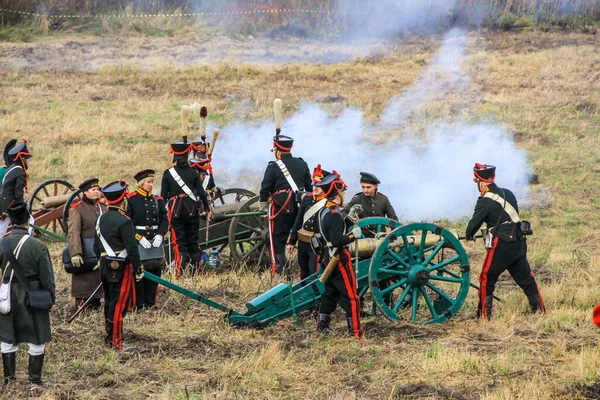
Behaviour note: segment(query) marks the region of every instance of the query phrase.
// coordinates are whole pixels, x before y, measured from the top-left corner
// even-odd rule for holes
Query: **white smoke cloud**
[[[464,38],[460,32],[454,31],[447,35],[442,46],[414,85],[390,101],[379,124],[367,124],[361,110],[347,107],[339,116],[331,117],[315,104],[303,103],[298,112],[284,121],[282,133],[295,138],[294,155],[302,157],[313,169],[319,162],[325,170],[337,169],[349,186],[349,195],[359,192],[359,171],[373,172],[381,181],[380,190],[389,197],[400,218],[406,221],[437,220],[442,219],[457,220],[470,215],[477,197],[476,187],[472,180],[472,166],[477,162],[497,165],[498,184],[513,190],[522,200],[526,197],[529,172],[526,152],[516,147],[511,134],[498,125],[482,123],[474,124],[458,121],[439,120],[425,125],[422,131],[413,132],[406,125],[407,115],[426,124],[426,117],[420,111],[427,102],[458,89],[467,89],[471,82],[461,66],[464,60]],[[239,123],[223,128],[213,164],[218,185],[226,187],[240,186],[257,190],[266,165],[274,156],[269,152],[275,127],[271,121],[261,125],[249,126]],[[369,140],[374,137],[384,140],[384,144],[376,144],[381,140]]]

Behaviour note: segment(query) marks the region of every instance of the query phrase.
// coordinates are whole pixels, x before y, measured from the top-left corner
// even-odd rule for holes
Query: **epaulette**
[[[126,195],[128,197],[126,198],[131,198],[138,194],[138,192],[137,191],[133,191],[131,192]]]
[[[157,195],[155,196],[157,200],[163,200],[164,202],[164,198],[162,197],[163,196]]]
[[[302,161],[304,161],[303,158],[299,157],[295,157],[298,159]]]
[[[331,209],[331,214],[335,214],[339,212],[338,211],[337,209]]]
[[[73,209],[76,208],[80,203],[81,205],[81,200],[80,200],[76,202],[71,205],[72,210]]]
[[[123,210],[119,210],[119,214],[123,216],[129,220],[130,220],[130,218]]]
[[[356,197],[361,195],[362,194],[364,193],[360,192],[358,193],[357,193],[352,197]]]
[[[269,161],[268,164],[269,165],[276,163],[276,161]]]
[[[386,198],[388,197],[384,194],[380,192],[377,192],[377,194],[379,194],[384,197]]]

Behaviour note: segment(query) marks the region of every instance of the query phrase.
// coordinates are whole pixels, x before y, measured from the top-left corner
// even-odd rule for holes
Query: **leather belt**
[[[135,229],[138,230],[154,230],[158,229],[158,225],[148,225],[146,226],[135,226]]]

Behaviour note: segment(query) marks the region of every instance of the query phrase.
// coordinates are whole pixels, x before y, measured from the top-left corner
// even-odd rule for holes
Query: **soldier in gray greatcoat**
[[[48,250],[44,243],[28,235],[29,215],[25,202],[12,204],[7,210],[13,225],[9,236],[4,240],[0,242],[0,265],[2,269],[3,283],[11,280],[11,311],[7,314],[0,314],[0,347],[2,355],[4,374],[4,384],[16,380],[16,354],[19,343],[29,343],[29,381],[34,384],[44,385],[41,377],[44,358],[45,344],[51,340],[51,332],[49,311],[29,308],[26,304],[26,297],[27,291],[19,281],[16,274],[11,274],[12,267],[7,261],[7,251],[14,251],[17,259],[22,269],[23,275],[28,282],[31,290],[45,290],[50,292],[53,304],[55,300],[55,283],[52,265]],[[21,242],[19,251],[15,251]],[[10,246],[6,248],[7,241]]]

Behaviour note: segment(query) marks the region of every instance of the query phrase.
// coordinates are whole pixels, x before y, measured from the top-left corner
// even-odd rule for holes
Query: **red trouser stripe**
[[[172,217],[172,213],[175,203],[176,202],[172,201],[168,209],[168,214],[169,228],[171,233],[175,259],[177,272],[177,277],[180,278],[181,276],[181,257],[177,242],[177,239],[174,228],[173,228],[171,223]]]
[[[274,209],[274,205],[271,203],[269,206],[269,232],[270,248],[270,252],[272,264],[272,273],[276,275],[276,263],[274,245],[273,237],[274,227],[274,218],[271,218],[272,213],[273,215]]]
[[[130,287],[131,283],[132,267],[130,263],[125,267],[124,276],[121,285],[119,297],[115,308],[115,312],[113,318],[113,345],[119,349],[123,349],[122,331],[123,313],[127,305],[131,288]]]
[[[341,261],[338,262],[338,266],[341,272],[346,290],[351,304],[351,317],[353,321],[353,329],[354,337],[358,338],[362,338],[362,330],[360,325],[359,310],[358,304],[359,300],[358,293],[357,295],[354,273],[352,268],[351,257],[347,249],[344,250],[348,259],[348,266],[344,265]]]
[[[546,311],[545,304],[544,304],[542,296],[534,276],[533,272],[530,272],[531,277],[535,279],[534,280],[540,301],[540,303],[542,308],[542,312],[545,313],[546,313]]]
[[[480,277],[480,289],[479,293],[480,295],[481,315],[481,319],[486,320],[488,319],[486,307],[486,299],[487,295],[486,291],[487,279],[487,275],[492,262],[495,250],[499,240],[496,236],[494,239],[492,248],[488,250],[484,262],[482,270]]]

